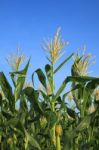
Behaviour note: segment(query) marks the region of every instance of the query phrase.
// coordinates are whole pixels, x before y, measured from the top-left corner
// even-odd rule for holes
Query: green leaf
[[[14,129],[15,127],[17,131],[18,129],[22,135],[23,133],[24,135],[24,126],[21,121],[21,119],[20,121],[18,117],[15,117],[11,119],[6,122],[6,126],[8,126]]]
[[[51,95],[46,95],[41,89],[40,92],[44,100],[44,101],[49,102],[50,101],[50,97],[49,96]]]
[[[55,124],[58,120],[58,119],[55,113],[51,111],[47,111],[45,115],[47,119],[50,130]]]
[[[26,95],[28,98],[28,99],[33,106],[33,107],[35,111],[41,113],[39,114],[43,114],[43,110],[41,106],[39,101],[38,100],[39,95],[38,91],[34,90],[32,87],[28,87],[23,90],[23,91]]]
[[[11,119],[13,116],[13,114],[9,112],[6,111],[8,110],[2,110],[2,113],[5,118],[7,118],[7,120]]]
[[[68,83],[67,79],[65,79],[56,93],[56,94],[53,100],[54,101],[58,98],[65,88],[67,83]]]
[[[12,119],[8,120],[6,125],[9,126],[16,126],[18,123],[19,119],[15,117],[16,118],[10,118]]]
[[[67,107],[67,112],[69,115],[71,117],[75,119],[77,115],[75,111]]]
[[[95,77],[81,76],[77,77],[79,76],[68,76],[67,79],[69,83],[69,81],[82,83],[85,82],[83,83],[91,81],[97,82],[98,85],[99,83],[99,78]]]
[[[64,143],[65,143],[64,150],[67,150],[65,149],[69,146],[67,145],[71,145],[72,140],[76,137],[77,137],[78,134],[82,132],[83,132],[83,130],[88,128],[90,125],[92,117],[94,114],[93,115],[89,115],[83,118],[83,119],[74,130],[70,133],[69,134]],[[69,132],[69,131],[68,130],[68,132]]]
[[[63,99],[64,101],[66,97],[69,93],[81,88],[83,86],[80,84],[75,85],[70,91],[69,91],[63,95]]]
[[[83,131],[85,129],[89,127],[92,117],[92,115],[89,115],[85,117],[84,118],[79,124],[72,132],[70,136],[70,139],[73,139],[78,133]]]
[[[49,84],[51,85],[52,88],[52,76],[51,72],[52,68],[51,65],[47,64],[45,67],[45,71],[47,76],[48,82],[49,80]]]
[[[86,76],[78,77],[69,76],[66,78],[65,79],[56,93],[55,98],[54,96],[54,101],[58,98],[65,88],[68,82],[78,82],[79,84],[82,83],[80,84],[85,83],[89,81],[92,81],[98,84],[99,84],[99,78],[93,77],[88,77]]]
[[[90,89],[91,94],[94,90],[99,84],[99,78],[98,78],[96,79],[95,79],[89,82],[88,83],[86,86],[89,90]]]
[[[46,66],[45,64],[45,72],[46,72],[48,79],[51,75],[51,69],[52,69],[51,65],[47,64]]]
[[[62,68],[65,63],[71,59],[74,54],[73,53],[67,58],[55,69],[54,74],[55,74]]]
[[[14,111],[15,106],[14,103],[15,102],[14,97],[12,91],[12,89],[4,74],[3,72],[0,72],[0,85],[2,90],[5,97],[6,98],[7,98],[9,102],[9,106],[11,111]]]
[[[16,87],[15,77],[15,73],[13,72],[8,73],[10,74],[14,87]]]
[[[41,69],[37,69],[32,75],[32,81],[34,86],[34,74],[36,73],[38,77],[39,80],[46,90],[47,85],[46,84],[46,78],[42,70]]]
[[[29,60],[25,67],[22,71],[16,72],[13,73],[18,74],[18,78],[17,78],[15,92],[14,91],[15,94],[15,101],[17,101],[20,97],[20,95],[22,91],[22,89],[24,85],[27,71],[29,66],[30,60],[29,58]]]
[[[36,139],[32,136],[25,130],[25,134],[27,142],[29,142],[30,145],[31,143],[31,145],[39,150],[41,150],[40,146]]]

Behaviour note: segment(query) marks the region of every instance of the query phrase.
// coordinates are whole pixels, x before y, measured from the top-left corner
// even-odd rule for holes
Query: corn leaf
[[[14,111],[15,106],[14,103],[14,97],[12,91],[12,89],[8,81],[7,80],[7,79],[2,71],[1,73],[0,71],[0,85],[5,97],[6,98],[7,98],[9,102],[9,106],[11,111]]]
[[[56,93],[56,94],[54,98],[54,102],[56,100],[63,91],[65,88],[68,82],[78,82],[82,84],[83,83],[85,83],[89,81],[93,81],[95,83],[99,84],[99,78],[93,77],[86,77],[88,76],[80,77],[76,77],[68,76],[63,82],[60,87]]]
[[[74,54],[73,53],[68,57],[55,69],[54,74],[55,74],[63,67],[66,62],[67,64],[67,60],[68,62],[72,57]]]
[[[41,150],[40,146],[36,139],[32,136],[25,130],[25,134],[26,138],[30,145],[31,145],[39,150]]]
[[[24,94],[27,94],[25,95],[29,98],[28,99],[32,105],[34,109],[37,113],[40,112],[38,113],[43,114],[43,110],[41,106],[39,101],[38,100],[39,95],[38,91],[34,90],[32,87],[28,87],[23,90]]]
[[[42,70],[41,69],[37,69],[32,75],[32,81],[34,86],[34,74],[36,73],[38,77],[39,80],[46,90],[47,85],[46,84],[46,78]]]
[[[47,76],[47,78],[52,88],[52,76],[51,72],[52,68],[48,63],[45,67],[45,71]]]
[[[29,60],[25,67],[22,71],[15,72],[13,73],[18,74],[18,78],[17,78],[15,92],[14,91],[15,94],[15,101],[17,101],[20,97],[20,95],[22,91],[25,81],[27,71],[29,66],[30,60],[29,58]]]

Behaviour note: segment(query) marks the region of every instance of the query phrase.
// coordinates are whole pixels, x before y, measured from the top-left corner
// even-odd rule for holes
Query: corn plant
[[[39,68],[33,72],[31,80],[32,84],[25,86],[27,73],[30,62],[30,58],[24,68],[20,71],[20,65],[24,55],[18,56],[12,60],[13,64],[7,59],[13,70],[10,74],[12,80],[13,86],[8,82],[7,78],[3,72],[0,72],[0,149],[3,150],[66,150],[73,150],[98,149],[99,145],[99,137],[98,133],[99,127],[99,92],[98,88],[99,82],[99,78],[94,77],[90,77],[87,73],[88,68],[89,64],[89,57],[81,56],[77,54],[71,68],[71,76],[66,76],[59,88],[56,89],[55,82],[55,76],[62,68],[73,56],[75,54],[72,54],[69,56],[61,63],[57,66],[57,62],[63,54],[63,48],[69,43],[60,38],[60,29],[58,29],[53,39],[50,41],[44,43],[43,47],[46,51],[48,55],[47,56],[49,63],[45,65],[45,69],[43,70]],[[74,106],[70,106],[69,103],[70,100],[68,95],[71,93],[72,99]],[[36,82],[35,75],[37,75],[40,87],[35,86]],[[66,87],[67,87],[68,83],[72,83],[69,92]]]

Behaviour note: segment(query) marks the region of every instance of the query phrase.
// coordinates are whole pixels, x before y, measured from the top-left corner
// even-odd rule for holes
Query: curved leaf
[[[58,98],[65,88],[68,82],[78,82],[82,84],[83,83],[85,83],[89,81],[93,81],[95,83],[99,84],[99,78],[93,77],[88,77],[86,76],[78,77],[69,76],[66,78],[65,79],[56,93],[55,98],[54,96],[54,101]]]
[[[14,101],[15,103],[14,97],[12,91],[12,89],[4,74],[3,72],[0,72],[0,85],[5,97],[8,99],[11,112],[12,111],[14,111],[15,105],[15,104]]]
[[[49,82],[52,88],[52,76],[51,72],[52,68],[51,65],[47,64],[45,67],[45,71]]]
[[[62,68],[65,63],[71,59],[74,54],[73,53],[68,57],[55,69],[54,74],[55,74]]]
[[[41,114],[43,114],[43,110],[41,106],[39,101],[38,100],[39,95],[38,91],[34,90],[32,87],[28,87],[23,90],[23,91],[26,95],[28,98],[30,102],[33,106],[34,110],[38,113],[39,112]]]
[[[28,143],[31,144],[31,145],[39,150],[41,150],[40,146],[36,139],[32,136],[25,130],[25,135]]]
[[[37,69],[32,75],[32,81],[34,86],[34,73],[36,73],[39,79],[39,80],[46,90],[47,85],[46,84],[46,78],[42,70],[41,69]]]
[[[22,71],[15,72],[13,73],[18,74],[18,77],[16,82],[16,86],[14,94],[15,94],[15,101],[17,101],[19,99],[20,95],[20,94],[22,91],[22,89],[24,85],[27,71],[29,66],[30,60],[29,58],[29,60],[25,67]]]

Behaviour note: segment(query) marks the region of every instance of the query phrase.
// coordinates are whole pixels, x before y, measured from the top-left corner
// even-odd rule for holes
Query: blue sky
[[[94,76],[99,76],[99,69],[98,71],[99,65],[99,38],[99,0],[0,0],[0,71],[4,71],[6,74],[9,70],[9,67],[6,62],[5,59],[6,56],[13,51],[15,51],[17,46],[19,46],[21,50],[24,54],[28,56],[32,56],[31,65],[29,73],[30,74],[39,67],[43,68],[46,62],[45,54],[41,48],[41,44],[44,38],[48,38],[53,37],[57,28],[61,25],[61,31],[62,37],[70,43],[66,48],[66,54],[61,58],[60,62],[66,57],[86,45],[87,48],[86,53],[91,53],[92,55],[96,55],[96,64],[91,67],[92,72],[91,75]],[[59,78],[63,79],[66,75],[70,75],[70,68],[72,61],[69,62],[63,69],[59,75],[57,75],[56,79],[59,79],[57,84],[61,82]]]

